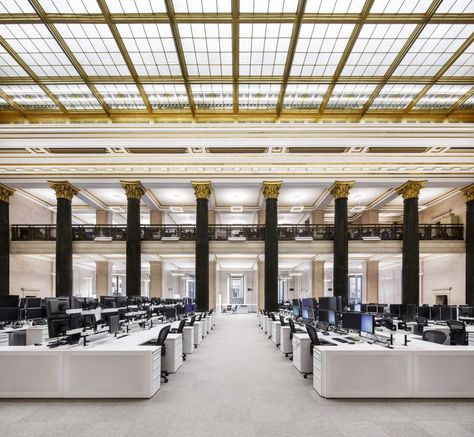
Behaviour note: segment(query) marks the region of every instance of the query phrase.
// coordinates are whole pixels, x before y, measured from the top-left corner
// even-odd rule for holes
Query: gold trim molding
[[[468,186],[461,189],[462,192],[464,196],[465,200],[466,203],[474,200],[474,183]]]
[[[335,181],[329,191],[330,193],[334,198],[335,199],[348,198],[350,189],[355,185],[355,181]]]
[[[404,184],[397,189],[398,194],[402,196],[404,200],[414,198],[418,198],[421,190],[426,184],[427,182],[426,180],[418,181],[409,180]]]
[[[6,203],[10,203],[10,197],[14,194],[15,190],[3,184],[0,184],[0,201],[2,201]]]
[[[211,181],[191,181],[191,182],[194,192],[196,199],[204,199],[208,200],[211,195],[212,191]]]
[[[144,187],[140,181],[127,181],[121,180],[121,185],[123,189],[124,189],[126,193],[127,199],[136,199],[140,200],[143,195],[144,195],[146,191]]]
[[[267,199],[278,199],[280,189],[282,185],[282,181],[263,181],[263,196]]]
[[[50,188],[54,190],[57,198],[63,198],[71,201],[74,196],[81,190],[67,181],[47,181]]]

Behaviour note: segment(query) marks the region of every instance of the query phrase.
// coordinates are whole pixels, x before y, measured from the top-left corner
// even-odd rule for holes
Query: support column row
[[[10,237],[9,209],[10,197],[14,194],[14,190],[0,183],[0,296],[6,296],[10,294]]]

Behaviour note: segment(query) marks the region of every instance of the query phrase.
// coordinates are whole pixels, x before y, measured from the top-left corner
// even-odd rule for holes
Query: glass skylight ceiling
[[[292,113],[302,112],[319,117],[347,112],[373,115],[379,112],[401,118],[408,107],[413,117],[429,117],[429,112],[440,114],[450,108],[462,117],[474,108],[469,93],[474,84],[474,45],[468,47],[466,43],[474,31],[469,14],[474,14],[474,0],[443,0],[416,40],[414,32],[433,0],[374,0],[367,18],[361,17],[359,33],[351,40],[358,17],[363,11],[366,0],[307,0],[303,16],[297,15],[299,0],[124,0],[103,0],[111,15],[104,18],[98,0],[36,0],[47,17],[37,16],[31,0],[0,0],[0,86],[8,96],[0,105],[3,111],[15,111],[16,104],[24,111],[42,115],[50,110],[56,117],[63,112],[104,113],[104,101],[112,113],[140,112],[144,116],[148,114],[146,99],[159,117],[170,113],[196,115],[209,111],[231,113],[239,119],[239,114],[263,111],[290,117]],[[56,98],[60,108],[48,96],[50,91]],[[327,104],[320,106],[329,89]],[[240,15],[236,18],[232,13],[233,5]],[[408,50],[403,58],[399,54],[404,47]]]

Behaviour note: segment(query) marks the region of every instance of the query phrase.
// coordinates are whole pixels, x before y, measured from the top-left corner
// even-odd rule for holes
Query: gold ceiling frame
[[[453,112],[456,110],[471,97],[474,95],[474,85],[472,88],[459,99],[448,109],[447,114],[448,116]]]
[[[295,53],[299,37],[302,21],[304,14],[306,6],[307,0],[298,0],[297,11],[296,17],[294,22],[288,50],[285,65],[283,77],[281,84],[279,95],[276,107],[276,114],[278,118],[281,113],[283,106],[287,85],[293,63]]]
[[[233,93],[233,112],[238,114],[239,110],[239,76],[240,54],[240,29],[239,22],[240,4],[240,0],[232,0],[231,10],[232,12],[232,71]]]
[[[361,117],[363,117],[369,109],[375,99],[386,84],[399,65],[418,38],[426,26],[428,24],[443,0],[434,0],[424,15],[424,19],[415,28],[409,37],[384,75],[382,80],[371,94],[361,110]]]
[[[107,115],[110,115],[110,109],[104,100],[102,96],[98,91],[93,83],[89,81],[88,76],[62,37],[57,30],[55,25],[49,21],[48,17],[38,0],[29,0],[30,4],[35,10],[40,18],[42,23],[46,26],[73,66],[79,74],[84,82],[89,88],[102,107],[104,111]]]
[[[141,97],[148,112],[153,112],[151,104],[142,84],[141,83],[136,70],[134,66],[120,34],[115,23],[111,21],[110,16],[110,12],[108,7],[104,0],[96,0],[104,16],[109,29],[117,45],[124,60],[136,86],[139,91]]]
[[[184,83],[186,90],[190,109],[193,116],[194,117],[196,110],[194,99],[191,86],[188,78],[188,74],[187,67],[179,33],[178,24],[175,18],[175,13],[173,4],[171,0],[163,0],[167,11],[167,15],[172,34],[175,47],[177,54],[182,76],[182,80]]]

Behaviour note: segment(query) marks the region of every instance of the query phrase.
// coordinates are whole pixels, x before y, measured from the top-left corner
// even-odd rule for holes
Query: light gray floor
[[[359,437],[414,436],[418,437],[437,436],[474,436],[474,401],[392,400],[328,400],[320,398],[312,388],[312,380],[303,378],[258,327],[255,315],[224,315],[218,319],[217,327],[188,359],[176,375],[171,375],[169,380],[151,400],[123,400],[113,401],[91,400],[34,400],[0,402],[0,433],[1,437],[20,436],[65,436],[69,437],[118,436],[184,436],[189,437],[212,436],[266,437],[293,436],[355,436]]]

